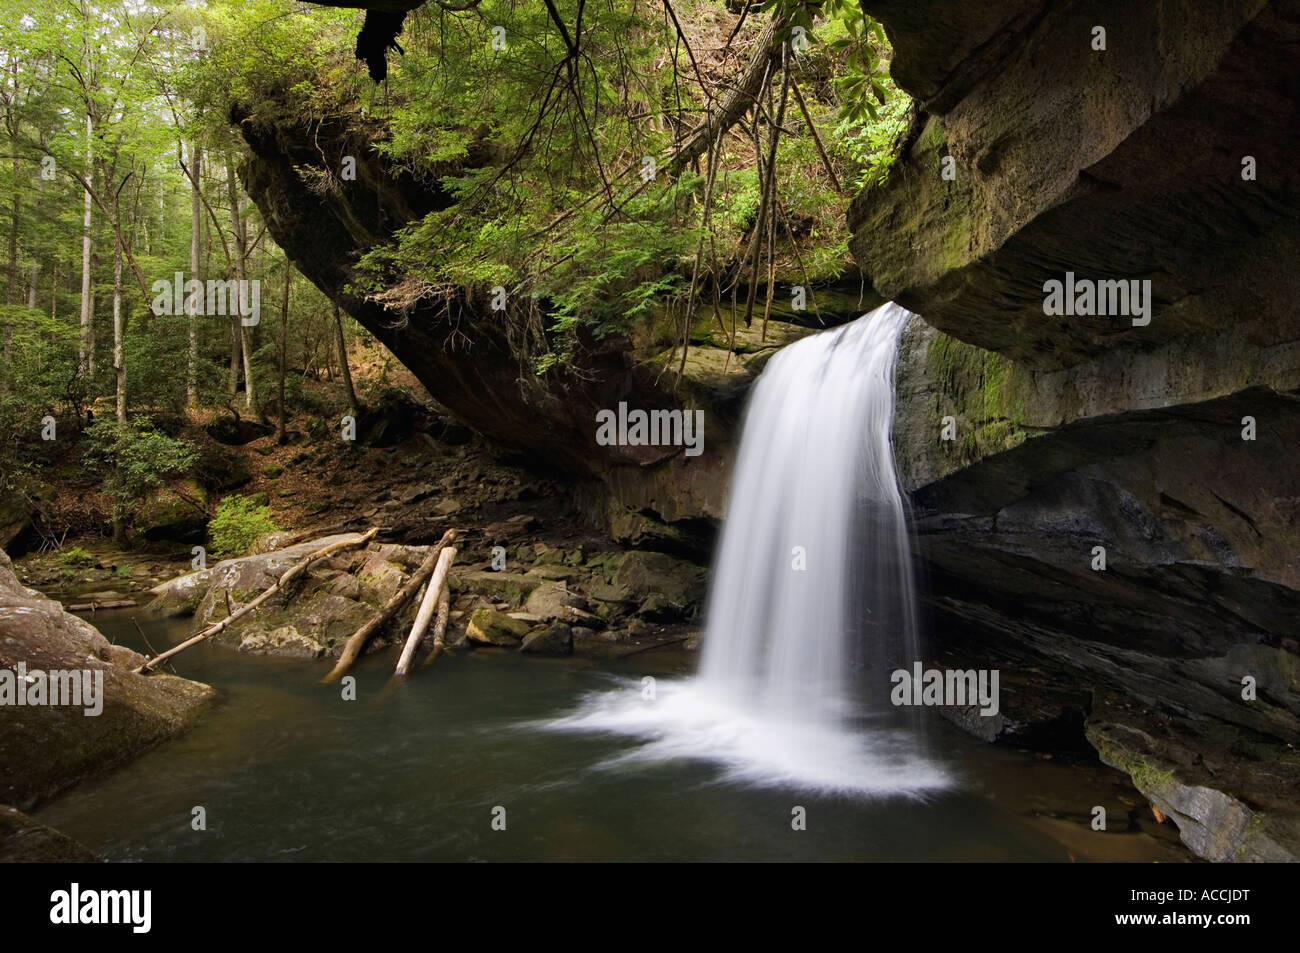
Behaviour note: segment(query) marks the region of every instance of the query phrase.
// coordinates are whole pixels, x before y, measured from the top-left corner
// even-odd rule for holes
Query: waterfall
[[[914,585],[905,509],[892,453],[893,379],[898,338],[910,313],[891,302],[843,327],[809,336],[782,349],[765,367],[749,398],[727,512],[710,584],[701,671],[693,680],[658,682],[650,698],[637,683],[589,697],[577,712],[547,725],[555,730],[610,732],[644,742],[607,764],[695,757],[722,765],[728,780],[870,794],[916,794],[948,784],[945,772],[928,761],[915,735],[889,715],[890,666],[909,667],[918,657]]]
[[[744,422],[732,490],[707,608],[702,681],[720,694],[778,717],[838,724],[852,711],[850,673],[869,663],[878,668],[890,660],[909,663],[918,657],[910,545],[891,443],[894,362],[899,334],[910,313],[891,303],[839,329],[806,338],[782,350],[769,363],[754,388]],[[887,675],[881,675],[867,690],[888,687]]]

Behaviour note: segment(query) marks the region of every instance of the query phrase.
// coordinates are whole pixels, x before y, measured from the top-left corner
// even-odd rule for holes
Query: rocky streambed
[[[527,654],[618,657],[673,643],[694,643],[694,621],[703,595],[704,568],[664,553],[555,547],[542,542],[514,542],[508,536],[525,528],[527,518],[503,525],[499,536],[489,531],[478,544],[465,546],[450,576],[451,619],[448,643],[460,647],[486,646],[515,649]],[[373,542],[364,548],[345,551],[314,565],[292,592],[281,592],[216,635],[213,640],[244,652],[306,658],[338,657],[349,636],[369,620],[406,582],[428,554],[429,547]],[[260,554],[218,562],[211,567],[181,575],[156,587],[145,610],[160,616],[192,616],[196,632],[219,621],[270,587],[286,570],[312,552],[349,536],[338,535],[299,542]],[[414,598],[368,646],[373,653],[406,636],[418,608]]]

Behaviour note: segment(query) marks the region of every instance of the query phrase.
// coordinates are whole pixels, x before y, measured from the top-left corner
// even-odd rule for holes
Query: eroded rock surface
[[[856,197],[849,214],[853,253],[879,292],[924,316],[906,327],[900,349],[895,444],[900,475],[914,502],[919,546],[941,648],[957,665],[1000,664],[1015,678],[1043,670],[1075,689],[1063,704],[1034,705],[1013,697],[986,736],[1011,738],[1032,725],[1088,718],[1088,740],[1176,823],[1190,848],[1213,860],[1292,859],[1296,856],[1294,741],[1300,737],[1300,651],[1293,624],[1300,611],[1300,469],[1292,452],[1300,435],[1300,180],[1292,158],[1300,141],[1300,4],[1292,0],[1158,0],[1141,4],[1024,0],[1003,4],[863,0],[864,9],[882,20],[894,46],[893,76],[919,100],[915,121],[888,179]],[[1069,273],[1091,280],[1151,281],[1150,323],[1131,313],[1068,317],[1044,314],[1045,283]],[[1105,50],[1093,48],[1097,26],[1105,30]],[[1258,687],[1252,700],[1242,697],[1245,678]],[[939,174],[951,156],[955,179]]]

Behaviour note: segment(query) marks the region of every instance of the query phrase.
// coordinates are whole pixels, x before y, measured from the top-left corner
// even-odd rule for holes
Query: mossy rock
[[[150,541],[203,542],[209,520],[207,491],[194,480],[183,480],[161,489],[137,513],[134,520],[135,531]]]
[[[490,607],[483,607],[472,613],[467,629],[468,637],[473,641],[481,644],[512,647],[520,644],[529,633],[531,628],[527,622],[514,619],[502,612]]]

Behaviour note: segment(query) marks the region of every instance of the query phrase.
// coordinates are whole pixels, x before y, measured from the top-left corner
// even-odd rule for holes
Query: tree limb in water
[[[135,670],[135,674],[143,674],[158,664],[191,646],[223,631],[233,622],[254,610],[276,593],[282,590],[294,579],[303,574],[313,564],[342,550],[361,546],[369,542],[378,532],[377,528],[372,528],[360,536],[335,542],[309,554],[301,561],[289,569],[270,587],[250,602],[244,605],[225,618],[179,644],[147,661]]]
[[[448,530],[404,586],[395,593],[378,613],[354,632],[347,642],[335,667],[322,681],[329,683],[335,681],[348,671],[365,646],[379,629],[411,600],[434,571],[443,548],[449,545],[456,537],[456,530]]]
[[[396,668],[395,674],[401,676],[407,675],[416,650],[434,614],[435,607],[439,602],[443,590],[447,583],[447,576],[456,555],[456,547],[447,545],[442,550],[415,619]],[[448,535],[452,535],[453,542],[455,530],[451,530]]]

